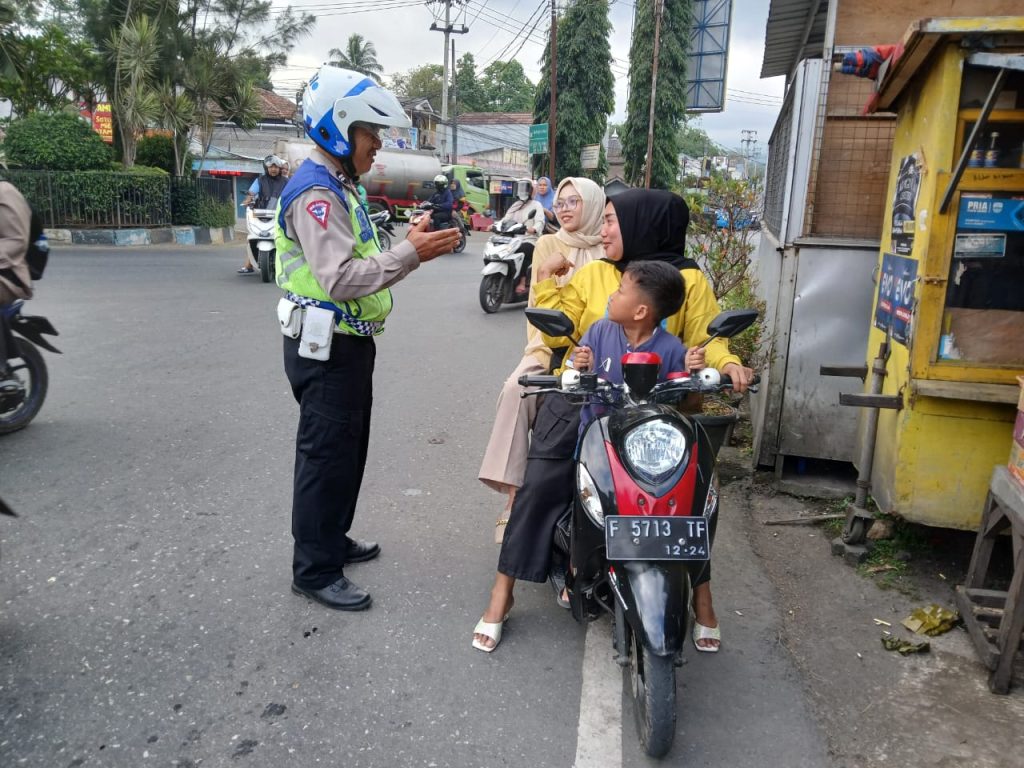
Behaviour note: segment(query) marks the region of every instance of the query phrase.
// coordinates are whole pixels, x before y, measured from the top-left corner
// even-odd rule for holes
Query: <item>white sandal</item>
[[[720,625],[712,628],[703,625],[695,620],[692,635],[693,642],[697,652],[716,653],[720,650],[721,642],[721,638]],[[719,645],[709,646],[703,646],[699,644],[699,640],[710,640],[717,641]]]
[[[493,641],[493,645],[489,646],[485,645],[474,636],[471,647],[486,653],[494,652],[500,642],[502,636],[504,623],[507,618],[507,613],[505,619],[500,622],[490,623],[481,619],[474,628],[474,635],[480,634]]]

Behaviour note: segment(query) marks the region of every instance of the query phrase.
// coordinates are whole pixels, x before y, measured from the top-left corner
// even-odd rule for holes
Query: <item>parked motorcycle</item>
[[[0,393],[0,434],[6,434],[24,428],[38,413],[45,399],[48,388],[48,372],[43,358],[36,346],[60,354],[58,350],[45,339],[44,335],[54,336],[59,335],[47,317],[22,315],[23,300],[18,300],[0,310],[0,333],[7,333],[7,367],[17,385]]]
[[[259,270],[262,282],[267,283],[273,281],[275,274],[275,231],[276,199],[273,208],[257,209],[250,207],[246,209],[246,221],[248,233],[248,242],[250,262],[254,268]]]
[[[496,223],[491,228],[492,234],[485,246],[483,257],[484,264],[479,292],[480,305],[484,312],[489,314],[497,312],[504,303],[525,302],[529,296],[529,279],[522,290],[516,290],[523,276],[525,257],[521,247],[525,241],[526,225],[509,220]]]
[[[456,227],[459,231],[460,235],[457,245],[453,249],[453,253],[460,253],[465,249],[469,233],[461,216],[453,212],[450,220],[450,224],[444,228]],[[434,205],[428,202],[423,202],[418,205],[415,211],[410,215],[409,222],[410,226],[414,226],[425,216],[430,216],[434,209]],[[434,226],[432,221],[427,231],[434,231]]]
[[[711,368],[692,376],[682,373],[656,384],[661,359],[655,354],[631,352],[622,361],[624,384],[618,385],[600,379],[597,374],[567,370],[560,376],[522,376],[520,385],[540,388],[531,394],[561,395],[575,402],[603,405],[606,413],[588,424],[576,452],[576,491],[573,504],[556,527],[552,547],[553,562],[568,562],[565,580],[573,616],[581,623],[608,611],[613,617],[615,650],[631,695],[639,739],[647,756],[664,757],[673,743],[676,718],[676,667],[681,665],[684,642],[692,630],[691,586],[708,565],[717,521],[719,490],[715,452],[703,427],[671,406],[690,393],[714,393],[731,387],[731,381]],[[707,328],[712,338],[733,336],[745,330],[758,316],[755,310],[736,310],[719,314]],[[547,335],[572,337],[573,321],[557,310],[526,309],[528,320]]]
[[[395,235],[394,226],[391,221],[390,213],[386,210],[382,210],[370,215],[370,219],[376,227],[378,239],[380,246],[383,251],[390,251],[392,243],[391,238]]]

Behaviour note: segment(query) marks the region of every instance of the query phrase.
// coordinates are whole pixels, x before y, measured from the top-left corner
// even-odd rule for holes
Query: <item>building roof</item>
[[[298,110],[295,102],[272,91],[255,88],[256,95],[260,100],[260,116],[263,121],[279,120],[289,122],[293,120]]]
[[[765,50],[760,78],[790,74],[795,64],[806,58],[820,58],[823,54],[829,0],[771,0],[766,28]]]
[[[458,115],[457,120],[460,125],[533,125],[533,113],[515,113],[477,112],[475,113],[466,113]]]

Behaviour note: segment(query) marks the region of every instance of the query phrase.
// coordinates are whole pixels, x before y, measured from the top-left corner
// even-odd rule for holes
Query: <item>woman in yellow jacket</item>
[[[684,256],[689,213],[684,201],[677,195],[661,190],[631,190],[615,196],[606,205],[601,233],[606,259],[583,266],[562,289],[553,278],[568,271],[568,263],[550,262],[539,267],[535,289],[537,307],[563,310],[575,323],[577,339],[595,321],[605,316],[608,299],[618,288],[625,265],[631,259],[666,260],[681,270],[687,292],[682,309],[666,321],[667,329],[681,337],[686,345],[693,348],[708,339],[707,325],[720,311],[709,285],[696,263]],[[512,606],[515,580],[543,581],[548,577],[551,530],[572,491],[572,457],[579,426],[578,410],[558,397],[545,399],[538,408],[524,483],[513,504],[488,607],[474,631],[473,647],[490,653],[500,641],[504,620]],[[720,644],[720,633],[712,602],[709,580],[694,587],[694,645],[701,651],[716,652]],[[745,391],[753,376],[728,349],[726,340],[714,340],[706,346],[706,363],[731,376],[737,391]],[[564,343],[564,338],[544,338],[552,347]]]

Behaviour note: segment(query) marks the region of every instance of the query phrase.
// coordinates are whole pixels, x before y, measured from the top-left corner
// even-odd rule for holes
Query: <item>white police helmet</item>
[[[357,72],[325,64],[310,81],[303,94],[303,109],[305,130],[312,140],[330,155],[339,158],[349,157],[351,153],[350,132],[353,125],[358,124],[371,128],[388,127],[410,128],[412,124],[395,96],[371,79]]]

